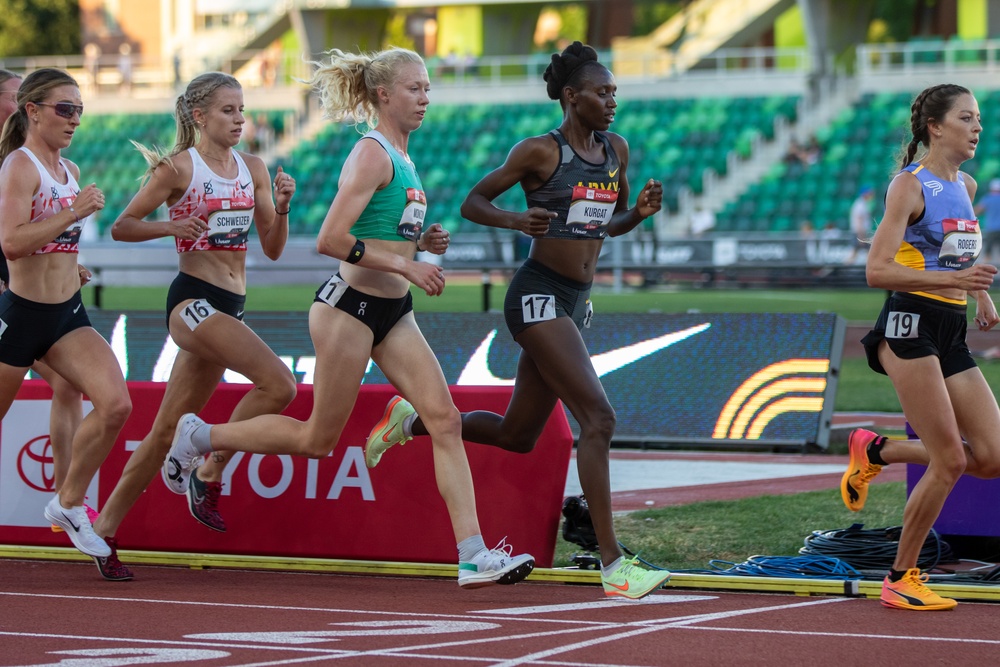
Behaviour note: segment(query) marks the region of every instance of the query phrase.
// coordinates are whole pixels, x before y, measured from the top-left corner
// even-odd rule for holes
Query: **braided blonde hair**
[[[200,109],[204,112],[210,105],[217,90],[223,87],[242,89],[238,80],[231,75],[221,72],[208,72],[195,77],[187,86],[184,93],[177,97],[175,108],[176,130],[175,144],[167,153],[158,148],[149,148],[133,140],[131,142],[145,158],[148,168],[143,177],[144,181],[162,164],[172,164],[173,157],[196,145],[198,138],[198,132],[193,113],[195,109]]]

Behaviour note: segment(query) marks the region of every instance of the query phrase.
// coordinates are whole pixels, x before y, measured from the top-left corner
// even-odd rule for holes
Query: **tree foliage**
[[[81,53],[81,27],[78,0],[0,0],[0,57],[8,57],[51,55],[75,55]]]

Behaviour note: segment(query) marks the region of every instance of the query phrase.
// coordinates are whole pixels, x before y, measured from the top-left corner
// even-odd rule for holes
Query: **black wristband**
[[[365,244],[360,240],[356,240],[356,242],[346,258],[347,263],[357,264],[365,254]]]
[[[290,211],[290,207],[284,211],[279,211],[275,208],[275,213],[278,215],[288,215]]]

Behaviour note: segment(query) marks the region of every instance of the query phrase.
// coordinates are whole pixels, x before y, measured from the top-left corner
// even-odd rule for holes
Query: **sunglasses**
[[[66,102],[59,102],[54,104],[48,103],[35,103],[40,106],[49,106],[54,108],[54,112],[59,116],[68,119],[72,119],[75,114],[79,114],[80,117],[82,117],[84,109],[83,105],[78,105]]]

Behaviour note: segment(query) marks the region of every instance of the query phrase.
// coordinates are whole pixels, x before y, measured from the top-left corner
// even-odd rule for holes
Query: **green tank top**
[[[377,140],[390,157],[393,167],[393,178],[386,187],[375,192],[364,210],[351,229],[351,233],[359,239],[400,240],[416,241],[420,234],[426,211],[426,198],[421,182],[414,166],[377,130],[372,130],[362,137]]]

